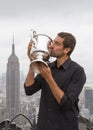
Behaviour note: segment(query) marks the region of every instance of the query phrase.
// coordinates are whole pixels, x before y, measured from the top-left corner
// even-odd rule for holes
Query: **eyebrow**
[[[52,40],[56,43],[61,44],[61,43],[55,40]]]

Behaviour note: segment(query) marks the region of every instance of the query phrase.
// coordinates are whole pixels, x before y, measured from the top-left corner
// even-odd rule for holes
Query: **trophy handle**
[[[44,36],[48,38],[49,38],[50,42],[52,43],[53,42],[52,38],[45,34],[37,34],[35,30],[31,29],[31,40],[34,48],[37,48],[38,40],[38,36]]]
[[[32,41],[32,45],[35,50],[37,48],[38,40],[38,35],[37,35],[35,30],[31,29],[31,39],[30,40]]]

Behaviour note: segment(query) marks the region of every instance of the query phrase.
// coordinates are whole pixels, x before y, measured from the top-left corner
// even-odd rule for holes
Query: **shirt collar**
[[[62,64],[64,65],[62,65],[65,70],[66,70],[71,62],[71,58],[70,57]]]
[[[64,68],[64,70],[66,70],[71,62],[72,61],[70,57],[60,66],[60,68],[58,69]],[[51,68],[57,67],[57,60],[53,62],[52,61]]]

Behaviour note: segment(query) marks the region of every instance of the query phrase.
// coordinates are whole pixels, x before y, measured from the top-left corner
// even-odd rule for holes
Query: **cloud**
[[[1,70],[5,72],[6,71],[5,69],[8,58],[11,53],[11,49],[13,41],[12,42],[13,34],[14,32],[15,44],[15,50],[16,54],[19,58],[20,62],[20,69],[25,71],[25,69],[29,63],[29,61],[26,55],[27,47],[30,37],[30,28],[34,29],[39,33],[43,33],[48,35],[54,38],[58,32],[62,31],[66,31],[70,32],[75,35],[75,36],[77,40],[77,44],[75,50],[72,55],[73,59],[74,59],[86,68],[87,72],[92,73],[92,67],[93,65],[89,63],[93,60],[93,50],[92,52],[93,44],[93,40],[92,36],[93,32],[93,9],[92,4],[93,6],[93,1],[91,0],[69,0],[71,1],[65,0],[46,0],[48,1],[40,0],[0,0],[0,63],[1,61],[0,66]]]
[[[7,1],[5,0],[0,0],[3,2],[0,2],[0,16],[3,17],[11,17],[16,18],[14,17],[21,16],[23,13],[23,15],[27,15],[28,13],[29,17],[31,15],[37,15],[56,14],[60,15],[60,18],[63,14],[64,16],[68,15],[66,16],[76,15],[80,15],[85,12],[90,11],[91,13],[91,9],[93,11],[92,7],[93,3],[93,1],[92,0],[84,1],[86,0],[79,1],[81,0],[76,1],[78,0],[69,0],[71,1],[65,0],[66,1],[62,0],[58,0],[60,1],[54,0],[46,0],[48,1],[40,0],[15,0],[17,1],[13,0],[9,0]]]

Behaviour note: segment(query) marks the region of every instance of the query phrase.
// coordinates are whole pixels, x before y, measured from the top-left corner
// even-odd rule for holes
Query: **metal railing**
[[[87,130],[93,130],[93,122],[90,121],[90,119],[87,119],[83,117],[80,115],[79,114],[79,118],[80,122],[82,122],[86,124],[86,126]]]
[[[32,124],[32,123],[29,119],[28,117],[23,114],[20,113],[18,114],[10,120],[8,119],[5,120],[0,123],[0,130],[22,130],[22,128],[17,125],[14,121],[17,117],[22,116],[23,117],[29,122],[30,126],[30,128],[29,126],[30,130],[35,130],[35,128],[36,126]],[[27,130],[27,129],[26,128],[26,130]]]

